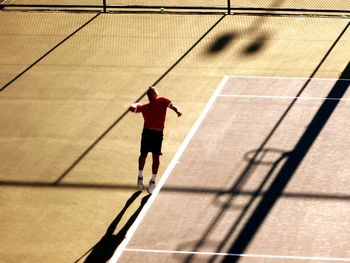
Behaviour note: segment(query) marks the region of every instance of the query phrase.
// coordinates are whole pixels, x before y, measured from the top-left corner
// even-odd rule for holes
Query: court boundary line
[[[174,168],[177,164],[180,158],[200,126],[208,113],[212,107],[222,90],[225,86],[230,77],[225,75],[209,100],[202,111],[189,132],[178,150],[159,181],[155,189],[147,202],[136,219],[134,223],[130,228],[126,234],[124,239],[121,244],[117,248],[109,262],[114,263],[118,262],[119,258],[126,249],[126,247],[141,223],[143,219],[153,203],[164,184]]]
[[[323,101],[327,100],[334,101],[350,101],[350,97],[349,99],[345,98],[338,98],[318,97],[306,97],[286,96],[282,96],[256,95],[244,95],[226,94],[222,94],[217,97],[221,97],[240,98],[244,98],[263,99],[287,99],[306,100],[319,100]]]
[[[88,25],[94,21],[101,13],[98,13],[91,18],[80,26],[75,30],[58,43],[48,51],[39,58],[37,59],[31,64],[14,77],[2,87],[0,87],[0,93],[4,91],[6,89],[30,70],[44,59],[62,45],[64,44],[71,38],[78,33]]]
[[[286,259],[302,260],[319,261],[337,261],[350,262],[350,258],[327,257],[309,256],[288,256],[278,255],[256,254],[233,254],[229,253],[209,252],[200,252],[186,251],[166,250],[162,250],[142,249],[125,249],[125,251],[133,252],[150,253],[174,254],[185,254],[208,256],[212,256],[214,255],[221,256],[242,257],[261,258]]]
[[[280,80],[278,79],[285,80],[291,79],[294,80],[312,80],[331,81],[350,81],[350,78],[331,78],[313,77],[298,77],[280,76],[245,76],[239,75],[241,76],[233,75],[226,75],[227,77],[232,78],[254,79],[275,79]]]

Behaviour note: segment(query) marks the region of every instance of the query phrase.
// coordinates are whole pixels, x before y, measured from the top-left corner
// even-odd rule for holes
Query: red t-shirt
[[[157,99],[147,104],[143,105],[141,104],[136,107],[136,113],[141,112],[143,116],[144,120],[144,128],[153,129],[163,130],[164,128],[165,121],[167,108],[171,104],[171,100],[168,99],[163,97],[158,97]]]

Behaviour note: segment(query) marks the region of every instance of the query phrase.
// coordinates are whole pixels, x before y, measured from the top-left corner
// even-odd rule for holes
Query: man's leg
[[[138,187],[138,188],[141,192],[143,188],[143,171],[145,164],[148,153],[141,153],[138,160],[138,165],[139,171],[137,183]]]
[[[160,162],[159,158],[159,154],[152,153],[153,162],[152,163],[152,173],[153,175],[157,175]]]
[[[139,167],[139,171],[143,171],[145,164],[148,153],[147,152],[145,153],[141,153],[138,160]]]
[[[159,158],[159,154],[152,153],[152,177],[149,183],[148,192],[151,193],[152,193],[155,187],[156,176],[157,176],[159,165],[160,163]]]

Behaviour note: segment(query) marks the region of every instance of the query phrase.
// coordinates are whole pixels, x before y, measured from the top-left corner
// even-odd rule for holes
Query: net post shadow
[[[304,133],[294,148],[289,154],[284,164],[276,176],[267,192],[261,200],[234,242],[226,253],[239,255],[244,253],[244,252],[256,234],[276,202],[281,196],[284,190],[293,176],[295,172],[311,148],[313,144],[325,126],[347,90],[350,84],[350,62],[349,62],[340,77],[327,96],[327,98],[334,98],[337,100],[325,100],[315,115]],[[225,263],[231,262],[229,263],[237,262],[240,256],[226,256],[222,262]]]
[[[109,226],[105,234],[96,245],[95,245],[75,262],[76,263],[78,262],[85,256],[90,252],[84,262],[89,263],[97,263],[106,262],[110,259],[117,248],[124,239],[127,232],[131,226],[135,221],[137,217],[146,203],[150,196],[150,194],[142,198],[140,205],[137,210],[133,213],[121,230],[116,234],[113,234],[124,215],[127,210],[134,201],[139,197],[142,192],[141,191],[137,191],[127,200],[124,207],[113,221]]]

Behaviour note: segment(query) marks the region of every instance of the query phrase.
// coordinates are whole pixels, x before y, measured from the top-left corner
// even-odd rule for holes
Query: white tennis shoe
[[[148,193],[150,193],[151,194],[155,188],[155,181],[151,179],[149,183],[148,190],[147,188]]]
[[[137,184],[138,190],[142,191],[144,187],[143,184],[143,178],[142,177],[138,177],[137,182]]]

